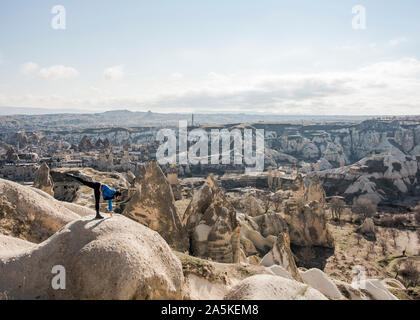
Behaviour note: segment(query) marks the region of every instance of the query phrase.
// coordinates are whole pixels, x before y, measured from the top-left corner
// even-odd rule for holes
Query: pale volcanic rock
[[[377,279],[368,279],[366,280],[361,280],[359,284],[360,289],[367,292],[370,296],[372,296],[374,300],[398,300],[398,298],[396,297],[391,293],[389,291],[381,281]]]
[[[50,170],[48,166],[44,161],[42,164],[36,172],[35,174],[34,183],[34,187],[39,189],[53,196],[54,194],[54,184],[52,178],[50,174]]]
[[[327,219],[325,211],[318,201],[312,201],[306,204],[304,202],[301,198],[292,198],[285,201],[285,218],[288,224],[291,243],[300,246],[317,246],[329,248],[334,248],[334,240],[331,233],[329,231],[327,225]]]
[[[273,247],[270,252],[265,255],[259,264],[264,266],[269,267],[273,265],[278,265],[284,268],[291,274],[293,278],[299,281],[302,281],[302,279],[297,268],[294,258],[292,251],[291,253],[289,235],[285,232],[281,232],[277,237],[277,239]]]
[[[305,202],[318,201],[320,205],[324,205],[325,203],[325,199],[326,197],[325,192],[319,179],[316,175],[310,181],[308,186],[305,191],[304,200]]]
[[[260,275],[262,274],[249,277],[239,283],[231,289],[224,299],[227,300],[328,300],[323,294],[307,285],[297,281],[274,275]]]
[[[59,201],[48,199],[38,193],[35,189],[28,187],[6,180],[0,179],[1,211],[3,217],[0,221],[0,227],[8,234],[35,242],[39,242],[45,240],[62,227],[69,222],[81,217],[74,212],[64,207]]]
[[[224,262],[239,262],[240,252],[240,226],[236,217],[236,211],[232,204],[230,203],[212,175],[206,178],[206,182],[194,195],[184,214],[184,223],[187,229],[191,244],[191,251],[193,255],[204,258],[209,258],[215,261]]]
[[[122,299],[126,300],[139,299],[182,299],[184,295],[182,266],[179,260],[172,252],[167,244],[159,234],[121,215],[117,215],[111,219],[99,220],[85,218],[71,222],[46,241],[14,256],[6,255],[0,255],[0,292],[5,292],[10,299]],[[52,268],[57,265],[64,266],[66,273],[66,290],[56,290],[52,288],[52,282],[55,275],[51,273]],[[26,285],[22,286],[15,285],[24,281]]]
[[[299,273],[304,282],[311,286],[312,288],[316,289],[329,298],[334,300],[343,299],[343,295],[341,293],[338,289],[335,283],[322,271],[315,268],[313,268],[306,271]]]
[[[139,185],[137,191],[132,197],[125,207],[123,214],[156,231],[165,239],[172,248],[183,252],[189,249],[189,243],[186,231],[182,222],[176,210],[174,198],[171,187],[165,176],[156,161],[150,161],[146,169],[146,172]]]
[[[35,244],[18,238],[13,237],[0,234],[0,256],[13,256],[22,251],[24,251],[31,248],[35,246]]]

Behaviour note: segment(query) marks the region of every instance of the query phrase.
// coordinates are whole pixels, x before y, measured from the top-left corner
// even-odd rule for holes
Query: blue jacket
[[[103,197],[104,200],[108,200],[108,206],[110,211],[112,211],[112,201],[113,197],[116,192],[117,191],[104,184],[101,185],[101,190]]]

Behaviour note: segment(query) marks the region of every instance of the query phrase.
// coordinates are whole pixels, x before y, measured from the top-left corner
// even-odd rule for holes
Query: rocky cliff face
[[[416,121],[392,121],[368,120],[358,124],[333,124],[301,126],[297,125],[263,124],[254,126],[258,128],[264,128],[266,133],[266,146],[280,153],[284,153],[297,159],[312,162],[323,159],[336,166],[353,163],[373,154],[384,153],[395,154],[416,155],[420,154],[420,123]]]
[[[411,205],[415,205],[416,199],[420,198],[420,188],[418,184],[420,177],[420,172],[418,162],[420,156],[415,156],[384,154],[364,158],[356,163],[345,167],[311,173],[310,176],[318,176],[322,182],[328,196],[329,195],[343,195],[349,204],[359,197],[366,198],[376,204],[386,204],[406,206]]]

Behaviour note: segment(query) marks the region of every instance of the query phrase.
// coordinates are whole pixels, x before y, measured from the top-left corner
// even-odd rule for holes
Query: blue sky
[[[188,112],[222,111],[261,112],[296,114],[420,114],[420,72],[419,41],[420,21],[418,17],[420,6],[419,1],[370,1],[326,0],[322,1],[238,0],[221,1],[175,0],[138,1],[132,0],[118,1],[102,0],[22,1],[2,0],[0,6],[0,106],[92,110],[126,109],[165,112],[183,111]],[[66,30],[53,30],[51,8],[56,5],[63,5],[66,11]],[[352,29],[352,8],[355,4],[366,7],[366,30]]]

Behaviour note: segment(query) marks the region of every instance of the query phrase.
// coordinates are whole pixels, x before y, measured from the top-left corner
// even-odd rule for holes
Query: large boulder
[[[273,275],[254,275],[242,281],[231,289],[224,299],[229,300],[328,300],[323,294],[307,285],[294,280],[291,280],[284,277]]]
[[[296,266],[293,254],[290,248],[290,242],[289,235],[285,232],[283,232],[278,235],[276,242],[270,252],[265,255],[259,264],[264,266],[269,267],[273,265],[277,265],[281,266],[291,274],[293,278],[299,281],[303,281]]]
[[[212,174],[206,180],[206,182],[194,195],[184,214],[184,223],[186,226],[191,245],[191,253],[196,256],[204,258],[209,258],[215,261],[231,263],[239,261],[240,253],[240,226],[236,217],[236,210],[226,197],[224,193],[217,183]]]
[[[20,238],[38,243],[48,238],[66,224],[81,217],[77,213],[64,207],[61,202],[51,198],[49,199],[40,194],[42,191],[28,187],[6,180],[0,179],[0,233]]]
[[[167,244],[159,234],[123,216],[117,215],[110,219],[100,220],[94,220],[90,217],[71,222],[46,241],[14,256],[8,255],[0,255],[0,292],[6,293],[9,299],[183,299],[183,278],[182,266],[179,260],[172,252]],[[55,279],[59,275],[52,272],[54,266],[63,266],[65,271],[65,290],[53,288],[52,283],[64,285],[64,281]],[[60,275],[63,276],[62,269]]]
[[[53,196],[54,194],[54,184],[52,178],[50,174],[50,170],[48,166],[44,161],[42,164],[36,172],[35,174],[34,183],[34,187],[44,191],[45,192]]]
[[[137,191],[130,200],[125,207],[123,214],[148,227],[158,232],[168,243],[172,248],[183,252],[189,250],[189,243],[186,231],[182,222],[178,214],[175,206],[175,202],[171,187],[161,169],[156,161],[151,161],[146,168],[146,173],[139,183]]]
[[[303,272],[300,272],[300,276],[302,277],[303,281],[315,289],[319,291],[330,299],[336,300],[344,298],[334,282],[322,271],[315,268],[313,268]]]
[[[375,300],[398,300],[398,298],[393,295],[385,286],[380,280],[376,279],[366,279],[368,280],[364,280],[360,281],[359,286],[360,289],[365,292]]]

